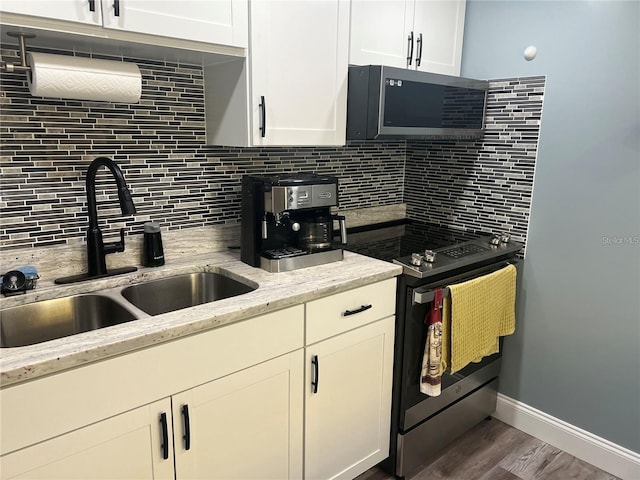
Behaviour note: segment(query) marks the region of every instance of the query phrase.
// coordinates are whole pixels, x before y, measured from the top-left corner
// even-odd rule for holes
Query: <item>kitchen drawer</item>
[[[396,278],[380,282],[308,302],[306,306],[306,344],[308,345],[383,318],[395,314]]]

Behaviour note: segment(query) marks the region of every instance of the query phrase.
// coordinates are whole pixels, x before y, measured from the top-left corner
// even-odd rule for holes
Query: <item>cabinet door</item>
[[[321,479],[352,479],[387,457],[389,453],[390,416],[394,330],[394,316],[379,321],[321,342],[306,348],[305,455],[305,478],[310,480]],[[317,384],[317,390],[311,383]]]
[[[2,12],[22,14],[53,19],[84,23],[98,25],[102,25],[102,14],[99,0],[92,1],[86,0],[3,0],[0,3],[0,9]]]
[[[251,24],[249,53],[251,62],[251,116],[253,145],[344,145],[346,133],[346,99],[348,60],[349,0],[304,1],[262,0],[250,3]],[[260,105],[264,96],[264,108]],[[267,127],[261,130],[264,121]]]
[[[421,60],[419,70],[451,75],[460,75],[465,10],[466,4],[465,0],[416,0],[414,25],[415,35],[422,35],[422,46],[416,48],[422,48]]]
[[[102,4],[104,21],[104,27],[146,34],[151,34],[196,41],[241,47],[246,47],[248,39],[248,7],[247,0],[190,0],[170,1],[124,0],[117,3],[118,11],[112,0],[103,0]]]
[[[171,403],[168,398],[94,424],[2,457],[0,459],[2,479],[82,480],[99,479],[174,479],[171,422]],[[160,413],[165,413],[167,417],[167,443],[166,460],[162,447],[164,438],[160,420]]]
[[[227,479],[273,479],[302,478],[303,386],[303,351],[299,350],[187,391],[172,398],[175,426],[176,478]]]
[[[412,50],[409,38],[413,29],[414,4],[413,0],[385,0],[381,1],[371,0],[353,0],[351,6],[350,58],[349,63],[355,65],[383,65],[404,68],[409,66],[408,58]],[[415,42],[413,52],[415,55]]]

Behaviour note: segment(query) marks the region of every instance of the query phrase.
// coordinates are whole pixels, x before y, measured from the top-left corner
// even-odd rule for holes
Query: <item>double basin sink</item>
[[[153,316],[248,293],[256,288],[218,273],[208,272],[198,272],[150,281],[122,288],[117,295],[93,294],[81,294],[36,302],[0,310],[0,347],[5,348],[31,345],[84,332],[133,321],[145,317],[135,311],[140,311],[147,315]]]

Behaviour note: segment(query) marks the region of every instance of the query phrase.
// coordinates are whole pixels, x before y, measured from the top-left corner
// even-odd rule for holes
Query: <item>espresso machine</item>
[[[338,206],[338,181],[336,177],[307,173],[265,176],[247,176],[242,179],[241,258],[244,263],[273,272],[281,272],[343,260],[343,247],[347,243],[345,218],[341,216],[331,214],[331,208]],[[333,229],[334,221],[338,221],[340,230],[340,242],[333,242]]]

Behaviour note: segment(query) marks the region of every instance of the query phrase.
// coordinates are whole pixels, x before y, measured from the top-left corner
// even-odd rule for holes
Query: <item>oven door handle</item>
[[[521,262],[516,259],[511,261],[508,261],[477,269],[460,276],[454,277],[448,280],[447,284],[459,283],[486,275],[505,267],[511,264],[516,266]],[[434,301],[435,289],[439,288],[443,288],[443,298],[450,296],[450,289],[445,285],[435,286],[426,286],[413,289],[412,294],[412,304],[426,304]]]
[[[435,291],[430,289],[426,289],[415,289],[413,292],[413,304],[425,304],[430,303],[434,300],[435,296]],[[443,289],[443,298],[448,297],[450,293],[448,286]]]

